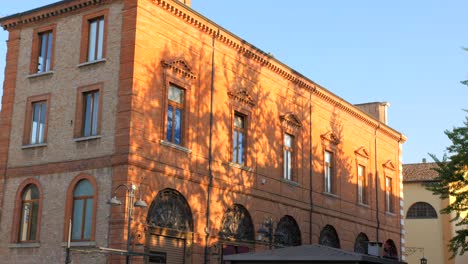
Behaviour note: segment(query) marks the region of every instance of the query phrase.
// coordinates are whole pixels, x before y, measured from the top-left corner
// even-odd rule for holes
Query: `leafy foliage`
[[[430,155],[438,166],[434,170],[439,174],[435,181],[427,184],[426,188],[442,199],[450,198],[450,202],[448,206],[442,209],[440,213],[449,214],[454,213],[456,216],[450,221],[454,221],[459,228],[451,239],[449,244],[449,248],[453,257],[459,254],[463,255],[465,251],[468,251],[468,115],[463,126],[453,128],[453,130],[446,130],[445,133],[453,144],[446,148],[447,152],[440,161],[434,154]]]

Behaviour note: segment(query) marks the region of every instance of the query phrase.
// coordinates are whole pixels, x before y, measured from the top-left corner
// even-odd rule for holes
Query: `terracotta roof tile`
[[[404,164],[403,167],[403,181],[406,182],[415,182],[428,181],[432,181],[438,176],[437,172],[432,169],[437,167],[437,163],[416,163],[414,164]]]

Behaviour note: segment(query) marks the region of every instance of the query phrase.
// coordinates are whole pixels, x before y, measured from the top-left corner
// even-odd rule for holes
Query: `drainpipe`
[[[380,123],[379,123],[375,130],[375,136],[374,134],[375,143],[374,141],[375,146],[375,150],[374,152],[375,158],[374,156],[375,166],[375,182],[376,190],[375,194],[376,200],[376,224],[377,222],[376,231],[376,242],[379,242],[379,231],[380,227],[379,210],[379,201],[378,196],[379,192],[379,175],[378,170],[377,151],[377,132],[380,127]]]
[[[209,168],[208,172],[209,176],[209,182],[207,194],[206,217],[206,221],[205,234],[206,232],[205,240],[204,263],[207,264],[209,263],[209,245],[208,245],[210,233],[210,214],[211,194],[213,186],[212,162],[213,158],[212,149],[213,124],[213,116],[214,94],[214,89],[215,67],[215,40],[219,35],[219,27],[216,33],[213,37],[212,42],[212,64],[211,75],[210,108],[210,116],[209,139]]]
[[[309,126],[310,136],[309,141],[310,139],[310,144],[309,149],[310,147],[309,160],[309,184],[310,194],[309,192],[310,199],[310,203],[309,224],[309,243],[312,244],[313,232],[312,215],[313,217],[313,189],[312,191],[313,185],[313,152],[312,131],[312,94],[316,91],[316,87],[314,87],[314,88],[310,93],[310,97],[309,101],[310,107]]]

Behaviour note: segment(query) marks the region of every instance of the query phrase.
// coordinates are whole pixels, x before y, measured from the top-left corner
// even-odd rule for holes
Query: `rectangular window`
[[[25,128],[23,139],[23,144],[25,145],[44,144],[46,141],[47,132],[48,106],[48,102],[50,97],[49,93],[45,95],[41,95],[28,98],[26,109]]]
[[[46,101],[43,101],[39,102],[34,102],[32,105],[32,116],[31,133],[30,144],[39,144],[44,143],[44,139],[45,131],[47,105]]]
[[[246,117],[245,116],[238,113],[235,113],[234,117],[233,134],[233,139],[232,162],[239,164],[245,164],[245,154],[246,128],[246,120],[245,122]]]
[[[284,169],[283,174],[285,179],[290,180],[292,180],[293,166],[293,148],[294,138],[292,135],[285,133],[284,136],[284,146],[283,155]]]
[[[385,195],[386,211],[389,212],[393,213],[394,212],[393,203],[393,191],[392,178],[388,177],[386,177],[386,184]]]
[[[334,176],[333,159],[333,153],[328,151],[325,151],[324,156],[324,172],[325,192],[329,193],[333,193]]]
[[[83,102],[84,115],[83,118],[83,129],[82,134],[84,137],[95,136],[98,134],[98,124],[99,102],[99,91],[91,91],[83,94],[84,99]]]
[[[183,123],[184,98],[185,91],[177,86],[171,84],[169,87],[168,96],[167,122],[166,136],[166,140],[175,144],[182,145]]]
[[[82,23],[82,35],[81,46],[80,63],[99,61],[105,58],[106,48],[107,22],[107,18],[108,10],[103,10],[95,13],[89,14],[84,16]]]
[[[99,60],[103,58],[104,31],[104,18],[103,16],[89,20],[88,52],[87,61],[94,61]]]
[[[366,169],[365,166],[361,165],[358,165],[358,202],[362,204],[368,204],[368,199],[367,201],[368,193],[368,181],[366,173]]]
[[[47,72],[51,70],[51,59],[52,49],[53,33],[52,31],[49,31],[45,32],[39,33],[39,50],[37,66],[37,71],[38,73]]]
[[[75,121],[75,138],[96,136],[100,134],[101,117],[102,107],[102,84],[95,84],[89,86],[81,87],[77,89],[77,107]]]
[[[34,30],[32,49],[32,53],[30,69],[30,73],[32,74],[49,72],[53,70],[54,49],[55,35],[55,25],[51,25],[43,27]]]

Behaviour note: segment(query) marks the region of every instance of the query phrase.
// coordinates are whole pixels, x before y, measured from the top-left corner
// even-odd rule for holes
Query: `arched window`
[[[434,208],[429,204],[425,202],[416,202],[408,209],[407,216],[408,219],[424,219],[437,218],[437,214]]]
[[[354,252],[358,253],[367,254],[368,252],[368,244],[369,240],[366,234],[360,232],[356,238],[354,248]]]
[[[94,188],[91,182],[86,179],[81,179],[75,186],[73,193],[72,233],[72,241],[87,241],[91,240],[93,232],[94,212],[94,207],[95,193]]]
[[[319,244],[326,246],[337,248],[340,248],[340,243],[338,235],[334,227],[330,225],[326,225],[321,231],[319,239]]]
[[[36,185],[30,184],[25,187],[22,192],[21,209],[21,218],[19,228],[19,233],[18,242],[24,242],[33,241],[37,240],[38,221],[39,213],[39,191]]]
[[[384,252],[383,256],[387,258],[397,259],[398,257],[398,253],[397,248],[393,240],[391,239],[389,239],[385,242],[384,247]]]
[[[193,230],[193,222],[191,210],[186,200],[178,191],[170,189],[166,189],[159,192],[155,200],[152,202],[147,215],[147,222],[150,226],[154,226],[164,228],[168,228],[184,232],[189,232]]]
[[[245,241],[254,241],[254,229],[252,220],[249,213],[245,207],[239,204],[235,204],[226,211],[223,217],[221,228],[219,235],[222,239],[226,240]]]
[[[297,223],[293,217],[287,215],[282,217],[278,223],[274,237],[274,244],[284,246],[297,246],[301,245],[301,234]]]

